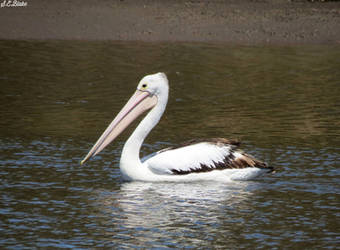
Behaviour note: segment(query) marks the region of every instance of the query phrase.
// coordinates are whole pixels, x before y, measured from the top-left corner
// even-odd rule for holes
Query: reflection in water
[[[340,203],[339,104],[340,88],[339,47],[245,47],[205,44],[157,44],[69,41],[0,41],[1,58],[0,65],[0,248],[150,248],[154,247],[220,249],[241,248],[291,248],[295,249],[334,248],[340,245],[338,219]],[[142,156],[193,138],[225,137],[242,139],[244,150],[276,167],[277,173],[252,182],[228,184],[200,183],[183,184],[179,183],[121,183],[118,165],[122,146],[131,131],[126,131],[118,140],[85,166],[80,166],[79,162],[132,93],[141,76],[165,70],[170,80],[170,97],[167,109],[159,124],[151,133],[142,149]]]
[[[172,243],[174,236],[177,241],[185,240],[189,236],[191,239],[196,234],[204,232],[205,236],[198,237],[194,237],[195,244],[204,245],[206,237],[210,237],[218,231],[222,229],[223,223],[234,223],[242,224],[242,218],[235,219],[231,216],[225,216],[230,211],[248,210],[246,200],[252,194],[252,190],[260,189],[261,183],[245,182],[234,182],[226,184],[208,182],[204,183],[193,183],[189,184],[181,183],[154,183],[132,182],[122,184],[119,192],[107,192],[100,190],[95,191],[92,195],[96,197],[96,201],[94,205],[96,208],[96,217],[104,219],[100,224],[104,224],[115,229],[105,232],[106,236],[114,241],[121,240],[117,232],[126,230],[132,233],[129,238],[123,237],[124,240],[130,240],[135,243],[157,243],[162,234],[170,238]],[[112,218],[111,223],[107,220],[108,216]],[[119,209],[119,218],[115,218]],[[229,234],[225,230],[223,234]],[[104,213],[106,216],[99,216]],[[198,230],[203,232],[194,232]]]

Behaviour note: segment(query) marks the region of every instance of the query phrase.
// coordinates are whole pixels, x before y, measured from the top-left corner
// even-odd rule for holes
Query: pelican
[[[140,149],[144,140],[151,130],[156,126],[165,110],[167,104],[169,88],[167,76],[163,73],[156,73],[142,78],[137,87],[136,91],[100,137],[92,148],[81,162],[82,164],[100,152],[110,143],[134,120],[140,115],[146,111],[150,110],[140,123],[126,142],[123,148],[120,161],[120,169],[124,180],[133,181],[144,181],[153,182],[172,181],[177,182],[200,181],[220,181],[249,180],[266,173],[272,172],[273,168],[238,149],[239,142],[235,140],[230,140],[222,138],[216,138],[208,140],[193,140],[185,143],[178,147],[172,147],[164,149],[148,157],[144,161],[139,158]]]

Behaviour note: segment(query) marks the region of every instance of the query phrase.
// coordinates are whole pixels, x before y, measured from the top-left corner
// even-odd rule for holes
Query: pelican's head
[[[162,95],[167,95],[168,93],[168,80],[165,74],[163,73],[155,73],[157,74],[148,75],[142,78],[137,87],[137,90],[144,92],[148,92],[150,95],[154,95],[158,97]]]
[[[101,136],[86,156],[81,162],[81,164],[85,163],[88,159],[97,154],[101,151],[111,142],[134,120],[140,115],[146,111],[156,106],[157,104],[165,108],[168,96],[168,79],[164,73],[155,73],[157,74],[148,75],[142,78],[137,87],[136,91]]]

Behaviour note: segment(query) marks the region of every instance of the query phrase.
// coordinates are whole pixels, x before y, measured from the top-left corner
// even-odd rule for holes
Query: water
[[[340,160],[340,51],[340,47],[242,47],[206,44],[81,42],[69,41],[0,41],[0,77],[1,91],[0,150],[0,247],[5,248],[89,248],[93,247],[148,248],[337,248],[340,242],[339,222]],[[80,161],[133,92],[141,76],[160,71],[166,72],[170,80],[170,98],[167,110],[160,123],[149,136],[142,151],[144,155],[188,139],[216,137],[237,138],[244,142],[243,149],[277,168],[277,173],[254,181],[229,183],[125,183],[121,180],[118,166],[120,151],[133,126],[98,156],[84,166],[78,165]]]

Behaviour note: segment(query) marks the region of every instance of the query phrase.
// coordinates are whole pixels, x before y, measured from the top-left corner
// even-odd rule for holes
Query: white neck
[[[156,126],[165,110],[167,102],[167,96],[162,98],[158,98],[158,101],[156,105],[146,116],[140,123],[126,142],[123,148],[120,161],[120,168],[124,178],[129,179],[138,174],[142,169],[142,164],[139,156],[140,150],[144,140],[152,129]]]

